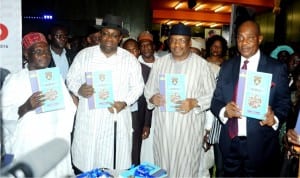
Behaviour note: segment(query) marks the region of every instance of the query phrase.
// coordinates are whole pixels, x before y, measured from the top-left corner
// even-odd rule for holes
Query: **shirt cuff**
[[[224,124],[226,124],[226,123],[228,120],[228,118],[224,116],[225,110],[227,108],[223,107],[220,111],[219,116],[220,121]]]
[[[276,131],[278,129],[279,125],[279,119],[275,116],[274,115],[275,124],[271,127]]]
[[[202,112],[202,110],[201,106],[197,105],[199,106],[197,106],[193,108],[193,112],[196,114],[198,114]]]

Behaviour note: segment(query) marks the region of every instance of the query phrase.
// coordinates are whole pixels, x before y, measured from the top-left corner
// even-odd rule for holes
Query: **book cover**
[[[112,75],[111,71],[96,71],[92,72],[86,72],[86,82],[88,85],[92,85],[94,89],[94,94],[90,97],[88,99],[88,103],[89,109],[93,109],[106,108],[110,107],[112,105],[110,104],[114,102],[113,90],[112,79]]]
[[[161,74],[160,77],[159,86],[160,94],[165,96],[165,106],[161,107],[160,106],[160,111],[175,112],[176,112],[176,106],[178,106],[178,104],[176,102],[187,99],[186,98],[185,79],[185,75],[183,74]]]
[[[119,177],[124,178],[131,178],[129,177],[142,178],[148,177],[163,178],[168,177],[166,170],[162,169],[156,165],[155,165],[152,163],[146,162],[142,162],[141,164],[137,166],[123,172],[119,175]]]
[[[31,86],[32,92],[34,93],[38,91],[42,92],[42,94],[46,96],[44,97],[45,101],[43,105],[37,108],[36,109],[36,113],[39,113],[51,111],[62,109],[65,107],[64,104],[64,97],[62,87],[61,76],[58,68],[56,67],[52,67],[54,68],[49,68],[37,70],[29,71],[29,75]]]
[[[242,115],[246,117],[255,118],[255,119],[264,120],[265,118],[265,114],[267,113],[269,104],[269,98],[271,86],[272,76],[272,74],[260,72],[250,71],[241,70],[240,73],[237,91],[237,95],[236,102],[238,104],[242,111]]]

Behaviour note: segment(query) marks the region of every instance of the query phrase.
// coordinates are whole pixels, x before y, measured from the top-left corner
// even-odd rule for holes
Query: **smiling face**
[[[248,59],[249,58],[255,54],[258,51],[260,43],[262,42],[263,38],[263,37],[260,33],[259,26],[253,22],[251,21],[246,21],[239,27],[237,35],[237,43],[238,49],[242,56]]]
[[[120,42],[122,38],[122,36],[119,30],[108,28],[104,28],[101,30],[100,47],[102,51],[106,56],[110,56],[116,52],[117,50],[118,45]]]
[[[186,59],[188,56],[190,52],[191,42],[191,38],[189,36],[179,35],[171,35],[169,41],[170,50],[171,50],[173,58],[180,61]]]
[[[154,47],[153,42],[152,42],[148,40],[144,40],[139,42],[140,44],[140,50],[141,54],[143,57],[144,58],[149,58],[153,56],[154,54]]]
[[[43,69],[44,68],[48,67],[49,64],[51,60],[51,53],[48,44],[44,42],[38,42],[33,45],[28,49],[24,51],[24,55],[26,59],[28,62],[28,66],[29,70]]]

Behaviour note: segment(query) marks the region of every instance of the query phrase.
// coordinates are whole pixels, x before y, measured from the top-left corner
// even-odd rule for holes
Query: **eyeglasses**
[[[55,38],[60,39],[67,39],[69,37],[67,35],[61,34],[58,34],[54,35]]]
[[[171,38],[170,38],[169,42],[172,43],[186,44],[189,40],[190,39],[182,38],[177,39]]]
[[[51,54],[52,53],[48,50],[43,50],[37,49],[39,50],[35,50],[31,52],[33,55],[42,56],[43,55],[50,56]]]
[[[115,40],[119,39],[120,35],[120,34],[105,32],[101,32],[101,34],[102,36],[100,37],[105,38],[111,38]]]

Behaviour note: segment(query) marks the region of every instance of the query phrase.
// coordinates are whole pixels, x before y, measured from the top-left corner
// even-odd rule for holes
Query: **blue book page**
[[[185,77],[185,75],[183,74],[165,74],[165,93],[166,111],[171,112],[176,112],[176,106],[178,106],[179,105],[175,102],[181,101],[186,99]]]
[[[269,104],[269,98],[271,86],[272,78],[272,74],[266,73],[261,72],[247,71],[245,89],[244,93],[244,97],[242,111],[242,115],[248,117],[263,120],[265,119],[265,115],[267,112]]]
[[[88,103],[89,109],[107,108],[112,106],[110,104],[114,102],[113,90],[112,77],[112,72],[110,71],[96,71],[92,72],[86,72],[86,81],[88,85],[92,85],[95,93],[89,98],[88,99]]]
[[[52,111],[66,108],[65,107],[64,104],[64,96],[63,94],[61,76],[58,68],[56,67],[52,67],[54,68],[49,68],[31,71],[29,73],[32,91],[34,93],[38,91],[42,92],[43,95],[45,95],[44,98],[45,99],[44,104],[36,109],[36,113],[38,113]]]

